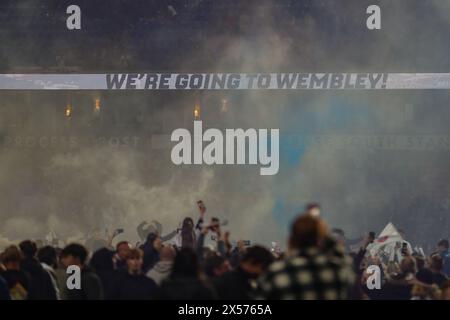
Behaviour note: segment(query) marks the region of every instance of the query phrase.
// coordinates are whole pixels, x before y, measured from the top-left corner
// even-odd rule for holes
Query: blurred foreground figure
[[[82,245],[73,243],[67,246],[62,250],[60,256],[61,261],[65,268],[72,266],[78,266],[81,270],[81,289],[69,289],[65,286],[65,292],[64,297],[69,300],[98,300],[103,299],[104,296],[100,278],[86,265],[88,254],[87,249]]]
[[[5,280],[9,290],[9,295],[12,300],[23,300],[27,299],[28,294],[29,282],[29,278],[27,274],[20,269],[20,264],[23,258],[23,256],[18,247],[14,245],[11,245],[4,250],[0,256],[1,263],[4,267],[4,270],[0,270],[0,276]]]
[[[258,289],[256,279],[267,270],[270,264],[274,261],[274,257],[270,251],[263,247],[259,246],[254,246],[247,249],[240,261],[238,268],[232,271],[226,273],[214,281],[214,285],[219,299],[238,300],[245,300],[252,299],[256,296]]]
[[[327,227],[321,218],[306,213],[297,218],[292,225],[289,243],[290,252],[286,260],[273,263],[266,274],[262,277],[260,285],[262,290],[262,297],[268,299],[326,300],[347,299],[349,295],[355,279],[350,259],[345,256],[341,247],[329,236]]]
[[[115,274],[113,257],[115,253],[107,248],[102,248],[102,249],[95,251],[90,260],[89,265],[92,269],[99,277],[102,285],[104,297],[106,299],[110,299],[112,294],[113,287],[115,282],[114,276]]]
[[[41,263],[37,259],[37,246],[35,242],[29,240],[26,240],[18,244],[25,258],[21,262],[21,269],[26,272],[30,280],[28,294],[28,300],[56,300],[58,296],[56,283],[49,272],[42,267]]]

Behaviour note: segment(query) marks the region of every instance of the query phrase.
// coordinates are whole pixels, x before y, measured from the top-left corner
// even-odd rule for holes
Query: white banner
[[[250,73],[118,73],[114,74],[0,74],[0,90],[374,90],[397,89],[450,89],[450,73]]]

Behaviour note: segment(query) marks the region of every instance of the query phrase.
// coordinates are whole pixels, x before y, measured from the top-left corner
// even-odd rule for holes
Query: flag
[[[394,225],[390,222],[389,222],[372,244],[367,247],[367,253],[373,256],[377,255],[384,259],[382,260],[392,261],[396,260],[401,260],[401,249],[402,243],[406,243],[409,249],[412,254],[412,249],[410,244],[404,240]]]

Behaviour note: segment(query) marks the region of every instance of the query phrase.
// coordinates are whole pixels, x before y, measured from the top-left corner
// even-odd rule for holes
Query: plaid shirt
[[[330,250],[324,251],[320,251],[316,248],[311,248],[296,252],[295,256],[292,256],[283,261],[274,262],[269,268],[268,272],[260,279],[260,291],[259,298],[281,300],[330,300],[347,299],[355,279],[350,258],[345,256],[339,247],[335,247]]]

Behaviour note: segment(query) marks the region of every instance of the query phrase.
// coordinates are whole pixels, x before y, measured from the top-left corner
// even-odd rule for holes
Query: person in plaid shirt
[[[272,299],[321,300],[335,300],[348,298],[355,280],[350,257],[344,255],[344,249],[329,235],[327,226],[321,218],[306,214],[297,218],[293,223],[289,243],[289,254],[285,260],[274,262],[269,268],[267,273],[260,278],[260,298]]]

